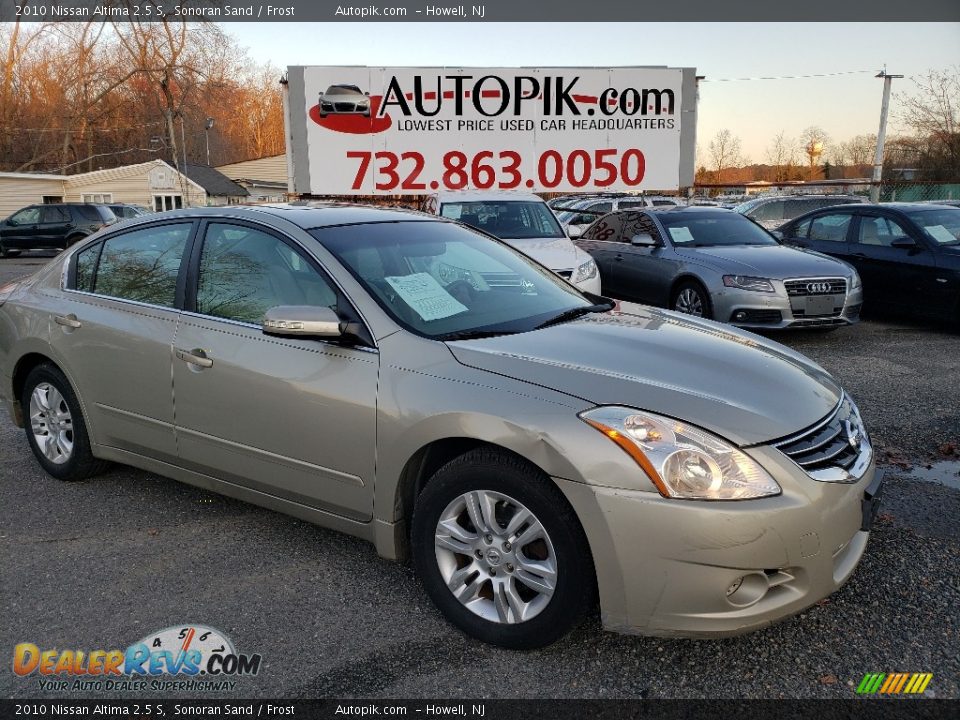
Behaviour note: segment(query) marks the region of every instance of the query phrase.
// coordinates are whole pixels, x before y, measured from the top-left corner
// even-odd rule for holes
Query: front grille
[[[355,103],[335,103],[335,109],[339,112],[353,112],[355,109]]]
[[[804,279],[788,280],[784,282],[788,296],[793,297],[800,297],[820,295],[846,295],[846,280],[843,278],[812,278]]]
[[[846,472],[853,472],[855,465],[866,467],[865,463],[859,462],[873,452],[865,434],[856,437],[856,442],[850,438],[856,435],[855,429],[862,427],[855,413],[852,403],[845,396],[828,417],[812,427],[797,434],[773,443],[774,446],[816,479],[839,479],[826,476],[822,471],[836,469],[842,471],[840,479],[850,479]]]
[[[799,308],[792,308],[792,312],[795,318],[799,319],[818,319],[829,320],[839,318],[843,309],[842,300],[839,305],[835,305],[832,311],[826,314],[808,315],[805,309]]]

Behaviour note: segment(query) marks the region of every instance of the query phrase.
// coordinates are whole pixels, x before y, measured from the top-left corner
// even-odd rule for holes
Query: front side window
[[[809,239],[830,242],[845,242],[852,215],[848,213],[841,213],[818,216],[812,219],[809,234]]]
[[[40,209],[36,207],[32,207],[19,211],[10,217],[10,221],[17,225],[31,225],[39,223],[40,213]]]
[[[198,313],[245,323],[261,324],[268,309],[279,306],[322,306],[336,309],[338,298],[330,283],[315,270],[299,252],[275,236],[247,226],[213,223],[208,226],[201,256],[195,307]]]
[[[510,201],[484,201],[443,203],[441,210],[441,215],[461,222],[503,239],[556,238],[565,237],[556,217],[544,202],[536,201]]]
[[[439,339],[451,339],[479,334],[499,334],[529,331],[561,312],[592,307],[591,303],[574,287],[511,247],[453,223],[408,221],[396,223],[381,223],[314,229],[310,231],[348,270],[380,306],[401,325],[423,336]]]
[[[908,233],[896,222],[886,217],[880,217],[862,216],[858,236],[858,243],[866,245],[889,247],[894,239],[908,237]]]
[[[92,292],[111,297],[136,301],[164,307],[174,307],[177,281],[185,246],[192,227],[191,222],[167,225],[154,226],[107,238],[104,242],[93,280]],[[80,260],[78,256],[78,290],[81,276]],[[81,255],[90,251],[85,249]],[[84,269],[84,278],[88,271]],[[85,263],[91,261],[84,258]]]

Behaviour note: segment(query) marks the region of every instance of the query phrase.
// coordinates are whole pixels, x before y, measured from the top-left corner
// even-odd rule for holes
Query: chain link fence
[[[828,195],[833,194],[862,197],[865,202],[870,200],[870,192],[874,184],[869,180],[856,180],[786,183],[780,184],[762,182],[733,184],[703,184],[694,186],[690,198],[691,203],[703,202],[731,204],[761,197],[777,196]],[[880,182],[879,187],[879,202],[933,202],[939,200],[960,201],[960,183],[899,180]]]

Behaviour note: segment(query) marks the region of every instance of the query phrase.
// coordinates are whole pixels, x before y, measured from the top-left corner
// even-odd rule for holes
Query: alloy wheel
[[[477,490],[460,495],[450,502],[438,520],[435,532],[436,558],[441,575],[449,590],[460,603],[474,614],[492,622],[514,624],[529,620],[542,612],[549,604],[556,588],[558,570],[555,550],[546,529],[531,511],[518,501],[504,494],[487,490]]]
[[[675,310],[687,314],[699,317],[704,317],[704,302],[699,292],[695,288],[688,287],[681,290],[676,299],[675,304]]]
[[[48,460],[57,465],[61,465],[67,462],[73,453],[74,441],[73,420],[67,403],[60,391],[49,383],[41,383],[36,386],[31,394],[29,412],[32,433],[37,446]]]

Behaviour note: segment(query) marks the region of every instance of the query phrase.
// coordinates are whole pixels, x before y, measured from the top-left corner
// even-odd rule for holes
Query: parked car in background
[[[128,464],[372,541],[385,559],[411,558],[428,595],[451,622],[473,637],[511,648],[540,648],[567,634],[600,599],[602,624],[610,630],[651,635],[715,637],[745,633],[798,613],[837,590],[852,575],[867,547],[883,477],[858,409],[836,380],[810,360],[782,345],[728,327],[637,305],[619,308],[584,294],[510,246],[457,223],[412,212],[352,206],[195,208],[130,220],[70,249],[29,278],[0,288],[0,396],[46,474],[63,481],[82,480],[104,470],[104,460]],[[445,273],[452,267],[478,274],[493,265],[524,280],[521,284],[471,287]],[[368,586],[388,604],[398,601],[395,588]],[[41,478],[32,477],[37,505],[48,493]],[[300,559],[308,567],[313,549],[305,545]]]
[[[751,328],[834,327],[857,323],[862,300],[860,279],[848,264],[820,254],[784,247],[775,238],[742,215],[719,208],[686,207],[614,212],[603,217],[585,231],[576,243],[594,257],[599,268],[604,295],[636,301]]]
[[[960,199],[943,199],[941,200],[931,200],[921,201],[922,204],[933,204],[950,206],[955,207],[960,207]]]
[[[584,292],[600,293],[600,282],[596,266],[590,255],[576,248],[563,231],[554,213],[540,197],[534,194],[508,191],[451,191],[428,195],[423,204],[423,210],[429,213],[456,220],[505,241],[571,282]]]
[[[733,207],[734,211],[744,215],[769,230],[775,229],[792,219],[811,211],[830,206],[864,202],[863,198],[854,196],[838,195],[795,195],[762,197],[749,200]]]
[[[785,244],[818,251],[846,261],[855,267],[863,280],[864,300],[868,308],[893,307],[919,314],[960,321],[960,208],[926,203],[885,203],[879,204],[848,205],[809,213],[783,226],[777,233]]]
[[[118,219],[127,219],[152,213],[151,211],[142,205],[132,204],[120,203],[118,204],[109,204],[108,206]]]
[[[0,224],[0,257],[18,256],[23,250],[61,250],[102,228],[117,222],[117,216],[105,205],[82,203],[60,203],[28,206],[14,213]]]
[[[622,194],[599,194],[595,195],[581,196],[577,200],[569,201],[552,206],[569,237],[574,238],[579,237],[583,230],[604,214],[613,211],[638,208],[655,207],[676,207],[684,204],[680,199],[671,197]]]

